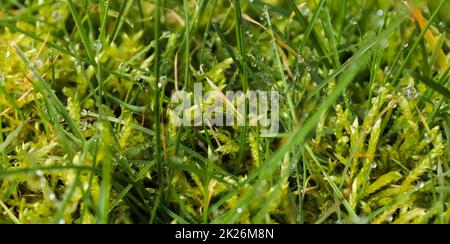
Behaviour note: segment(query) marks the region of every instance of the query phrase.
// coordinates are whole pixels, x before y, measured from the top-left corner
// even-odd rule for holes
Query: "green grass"
[[[349,223],[450,223],[450,137],[449,16],[450,4],[444,0],[417,1],[303,0],[202,1],[148,0],[63,0],[3,1],[0,5],[0,194],[0,223]],[[280,92],[280,132],[271,136],[260,136],[262,126],[224,127],[204,125],[196,127],[174,127],[172,123],[175,104],[171,104],[171,95],[176,91],[194,92],[194,83],[203,83],[203,92],[249,90],[276,91]],[[251,101],[245,99],[245,119]]]

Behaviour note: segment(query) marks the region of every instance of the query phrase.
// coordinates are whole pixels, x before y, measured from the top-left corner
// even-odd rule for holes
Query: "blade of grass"
[[[235,22],[236,20],[235,28],[237,44],[237,48],[239,52],[240,57],[239,62],[241,67],[243,67],[243,72],[240,77],[244,94],[247,94],[248,88],[248,71],[246,68],[246,54],[243,34],[242,29],[242,16],[240,2],[239,0],[234,0],[233,5],[235,12]],[[235,171],[237,172],[240,170],[244,152],[245,138],[247,134],[248,126],[247,120],[248,102],[246,96],[244,100],[245,101],[244,112],[244,125],[241,130],[241,135],[239,148],[237,161],[235,167]]]
[[[435,18],[439,12],[446,2],[446,0],[441,0],[435,9],[427,23],[427,25],[423,28],[421,32],[412,46],[409,51],[395,75],[392,80],[392,85],[395,87],[398,83],[400,78],[410,59],[419,45],[432,24]]]
[[[370,51],[372,47],[373,47],[390,34],[397,29],[397,28],[402,22],[406,20],[407,15],[401,14],[397,18],[393,20],[392,24],[384,31],[374,38],[370,40],[363,42],[360,47],[350,59],[342,65],[334,72],[330,75],[309,94],[308,93],[307,101],[313,97],[322,89],[327,85],[329,81],[335,78],[344,71],[350,66],[357,62]]]
[[[116,39],[121,31],[123,25],[123,21],[125,17],[126,18],[130,9],[134,2],[134,0],[123,0],[121,4],[118,17],[117,17],[115,22],[114,25],[113,30],[111,34],[111,41],[112,43],[116,41]]]
[[[74,121],[70,115],[65,107],[58,98],[54,92],[47,83],[41,76],[39,72],[30,61],[23,52],[17,45],[13,43],[12,46],[16,53],[20,56],[22,60],[28,67],[32,72],[36,80],[37,80],[36,87],[43,95],[45,100],[47,101],[47,104],[54,106],[57,112],[64,118],[75,137],[82,141],[85,140],[79,128]],[[59,121],[59,119],[58,119],[54,121]]]
[[[80,17],[72,0],[67,0],[67,5],[74,21],[79,35],[85,48],[87,55],[90,61],[95,61],[93,49],[90,41],[89,40],[85,30],[82,24]]]
[[[150,220],[150,223],[154,223],[156,216],[156,212],[158,208],[161,198],[162,200],[164,186],[163,185],[162,165],[161,138],[161,110],[159,81],[160,77],[161,54],[160,49],[160,39],[161,17],[161,4],[163,0],[156,0],[155,19],[154,33],[155,49],[154,75],[156,79],[153,85],[154,95],[155,121],[156,153],[156,160],[159,183],[160,189],[158,199],[153,207]]]
[[[450,90],[447,89],[447,88],[436,82],[435,82],[429,78],[422,75],[416,72],[412,71],[411,74],[412,72],[413,77],[422,82],[427,86],[431,88],[431,89],[444,96],[448,99],[450,98]],[[448,79],[448,75],[447,78],[445,79]]]

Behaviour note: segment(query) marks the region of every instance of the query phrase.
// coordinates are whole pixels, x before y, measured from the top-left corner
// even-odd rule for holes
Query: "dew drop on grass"
[[[278,14],[277,17],[279,20],[283,19],[283,15],[282,14]]]
[[[304,15],[308,15],[312,12],[311,11],[308,7],[304,7],[303,9],[302,7],[302,12]]]
[[[36,59],[35,64],[37,68],[42,68],[43,67],[43,63],[42,60],[38,59]]]
[[[86,131],[88,128],[88,121],[87,123],[84,119],[81,123],[81,129],[82,131]]]
[[[433,164],[431,168],[434,172],[435,171],[437,170],[437,165],[435,164]]]
[[[431,140],[428,134],[429,133],[424,133],[424,138],[427,143],[431,143]]]
[[[389,45],[389,40],[385,38],[380,41],[380,46],[383,48],[387,48]],[[380,23],[378,24],[382,25],[385,23]]]
[[[237,208],[237,210],[236,210],[238,214],[241,214],[242,212],[242,208]]]
[[[51,193],[49,196],[50,201],[51,200],[55,200],[56,198],[55,194]]]
[[[409,43],[405,43],[403,46],[404,50],[405,49],[409,47]]]
[[[52,17],[57,21],[59,21],[61,18],[61,14],[57,11],[53,11],[52,13]]]
[[[36,176],[37,174],[40,178],[41,177],[44,175],[42,171],[41,170],[37,170],[36,172]]]
[[[393,220],[393,216],[391,215],[390,214],[387,218],[388,223],[389,222],[392,222]]]
[[[134,27],[134,22],[131,21],[127,19],[126,22],[130,27],[132,30]]]
[[[304,58],[300,56],[298,59],[298,63],[299,63],[303,64],[305,61],[305,59]]]
[[[41,177],[40,180],[40,187],[43,188],[46,186],[46,179],[43,177]]]
[[[171,33],[170,31],[164,31],[162,34],[161,39],[168,39],[170,37]]]
[[[382,9],[379,9],[377,12],[378,17],[379,16],[383,16],[384,12]]]
[[[102,50],[103,46],[102,42],[101,41],[97,39],[96,41],[95,39],[93,46],[96,51],[100,52]]]
[[[377,168],[377,163],[375,162],[374,161],[371,165],[372,170],[373,169]]]
[[[425,183],[423,182],[418,182],[416,186],[418,190],[419,189],[422,189],[425,185]]]
[[[10,53],[8,49],[7,52],[6,50],[4,54],[5,58],[9,58],[10,57]]]
[[[58,223],[61,224],[65,224],[65,220],[63,219],[61,219],[61,221],[60,219]]]
[[[407,98],[414,99],[418,97],[418,93],[415,87],[411,84],[410,84],[406,87],[405,91],[405,95]]]

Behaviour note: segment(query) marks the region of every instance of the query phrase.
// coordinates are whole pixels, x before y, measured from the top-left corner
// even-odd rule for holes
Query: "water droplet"
[[[5,55],[4,53],[5,58],[9,58],[10,57],[10,53],[8,49],[6,52],[5,50]]]
[[[385,38],[380,41],[380,46],[384,48],[387,48],[389,45],[389,40]]]
[[[427,143],[431,143],[431,140],[428,134],[429,133],[424,133],[424,138]]]
[[[422,189],[425,185],[425,183],[421,181],[422,182],[418,182],[417,185],[417,189]]]
[[[306,69],[309,73],[312,69],[310,66],[307,66]]]
[[[89,123],[87,121],[83,120],[81,123],[81,129],[82,131],[86,131],[88,129]]]
[[[393,221],[393,217],[394,216],[391,215],[387,216],[387,220],[388,222],[392,222]]]
[[[311,12],[309,8],[307,6],[306,8],[306,4],[304,8],[302,8],[302,13],[305,15],[309,15]]]
[[[43,63],[42,60],[38,59],[36,59],[35,64],[37,68],[42,68],[43,67]]]
[[[127,19],[126,22],[130,27],[132,30],[134,27],[134,22],[131,21]]]
[[[298,60],[298,63],[302,64],[306,61],[305,60],[304,58],[300,56],[300,58],[299,56],[297,62]]]
[[[408,48],[409,44],[410,43],[405,43],[403,46],[404,49]]]
[[[46,186],[46,179],[43,177],[41,177],[40,180],[40,187],[43,188]]]
[[[95,50],[99,52],[102,50],[103,46],[102,42],[101,41],[97,39],[98,40],[95,40],[93,45]]]
[[[237,208],[237,210],[236,210],[238,214],[241,214],[242,213],[242,209],[241,208]]]
[[[381,85],[377,90],[378,95],[379,94],[383,91],[383,87]]]
[[[418,97],[418,93],[415,87],[411,84],[410,84],[406,87],[405,92],[405,96],[411,99],[414,99]]]
[[[41,177],[44,175],[42,171],[41,170],[37,170],[36,172],[36,176],[37,174],[40,178]]]
[[[59,220],[59,224],[65,224],[65,220],[64,219],[60,219],[62,220]]]
[[[159,79],[159,83],[162,84],[167,80],[167,76],[161,76]]]
[[[256,67],[258,65],[254,62],[252,62],[252,67]]]
[[[377,12],[378,17],[379,16],[382,16],[384,13],[385,12],[381,9],[380,8]]]
[[[357,25],[358,23],[358,21],[356,19],[352,19],[351,22],[352,25]]]
[[[164,31],[162,34],[161,39],[166,39],[170,37],[171,33],[170,31]]]
[[[373,169],[377,168],[377,163],[375,162],[374,161],[371,165],[372,170]]]
[[[281,20],[282,18],[283,20],[283,15],[282,14],[278,14],[277,17],[277,18]]]
[[[5,75],[4,75],[3,71],[0,71],[0,82],[4,83],[5,79]]]
[[[49,196],[50,201],[51,200],[55,200],[56,198],[55,194],[51,193]]]
[[[61,14],[57,11],[53,11],[52,13],[52,17],[57,21],[59,21],[61,18]]]

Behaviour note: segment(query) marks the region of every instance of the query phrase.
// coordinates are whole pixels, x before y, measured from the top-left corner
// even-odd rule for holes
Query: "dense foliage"
[[[381,0],[122,0],[1,0],[0,9],[0,223],[450,223],[450,207],[449,50],[450,2],[445,0],[407,1]],[[176,127],[172,123],[174,111],[170,96],[176,91],[192,92],[195,82],[203,83],[204,92],[248,90],[276,91],[280,93],[280,132],[270,137],[260,136],[261,127],[216,126]]]

